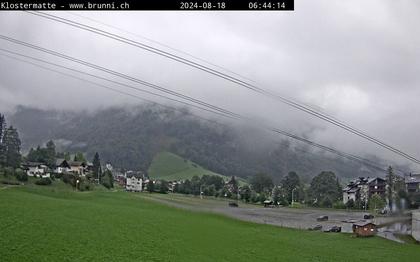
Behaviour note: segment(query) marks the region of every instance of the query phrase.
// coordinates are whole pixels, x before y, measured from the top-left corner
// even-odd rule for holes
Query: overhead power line
[[[225,71],[252,82],[256,82],[255,81],[251,79],[237,73],[224,67],[220,66],[202,58],[196,56],[192,54],[179,49],[175,48],[163,43],[137,33],[134,33],[119,27],[109,24],[103,22],[96,19],[79,14],[73,11],[73,12],[68,11],[67,13],[70,15],[74,16],[91,21],[98,24],[120,31],[124,33],[132,35],[136,37],[144,39],[148,41],[159,45],[166,48],[174,51],[188,56],[196,60],[203,62],[207,64]]]
[[[88,73],[50,62],[30,56],[25,55],[11,51],[6,49],[0,48],[0,54],[2,56],[18,61],[35,66],[36,67],[72,78],[87,83],[115,92],[138,99],[150,104],[154,105],[158,105],[165,108],[185,114],[188,114],[208,122],[220,125],[227,125],[201,116],[197,114],[194,114],[189,111],[185,111],[179,108],[170,106],[151,100],[114,88],[83,78],[79,77],[75,75],[56,70],[42,65],[37,63],[32,62],[13,56],[2,53],[1,52],[5,52],[11,54],[29,59],[40,62],[60,68],[75,72],[110,82],[115,84],[119,84],[126,87],[130,87],[128,85],[111,80]],[[185,105],[189,107],[197,108],[201,110],[220,115],[226,117],[230,117],[214,111],[199,107],[193,104],[185,103],[185,102],[161,95],[152,93],[138,88],[133,87],[135,90],[146,93],[155,95],[159,97]]]
[[[359,157],[355,155],[343,152],[314,142],[309,140],[290,133],[276,128],[263,125],[258,125],[257,127],[279,134],[280,134],[299,141],[332,153],[345,158],[359,162],[363,164],[374,168],[383,172],[386,172],[386,170],[376,163],[372,161]],[[128,87],[133,87],[113,80],[98,76],[78,70],[64,66],[41,59],[15,52],[5,49],[0,48],[1,51],[5,52],[22,57],[40,62],[50,65],[93,77],[113,83]],[[220,114],[223,116],[231,119],[248,121],[254,124],[256,123],[256,121],[240,115],[238,115],[226,109],[230,114]],[[64,73],[54,70],[52,71],[60,73],[74,78],[94,84],[98,86],[104,87],[110,90],[116,91],[120,93],[132,96],[131,94],[110,88],[99,84]],[[31,64],[48,70],[53,70],[47,67],[40,66],[35,63],[29,62],[24,60],[20,60]],[[240,116],[238,118],[232,116],[234,115]],[[208,111],[212,113],[218,113],[213,111]],[[187,104],[189,106],[194,106],[196,105]],[[176,101],[184,104],[182,101]],[[166,95],[162,97],[167,98]],[[134,88],[138,91],[138,89]]]
[[[92,68],[115,76],[123,78],[128,80],[160,91],[168,94],[174,96],[178,97],[211,109],[220,113],[230,115],[237,118],[240,116],[229,111],[213,105],[209,104],[205,102],[191,97],[186,95],[181,94],[171,90],[151,83],[143,80],[138,79],[116,71],[103,67],[97,65],[92,63],[69,56],[65,55],[65,54],[48,49],[38,46],[22,41],[2,35],[0,35],[0,39],[1,39],[20,45],[24,46],[58,57]]]
[[[255,85],[209,67],[193,61],[171,53],[134,40],[129,39],[113,33],[67,19],[62,18],[54,15],[40,12],[27,11],[28,13],[51,20],[65,24],[87,31],[139,48],[170,59],[195,68],[231,82],[263,95],[272,98],[318,118],[332,124],[358,136],[363,138],[407,159],[417,164],[420,164],[420,160],[380,140],[369,135],[364,132],[350,126],[342,121],[336,119],[303,104],[284,97],[276,93],[259,87]]]

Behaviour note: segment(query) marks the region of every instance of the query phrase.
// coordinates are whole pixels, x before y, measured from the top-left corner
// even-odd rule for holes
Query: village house
[[[69,172],[71,169],[70,165],[67,160],[63,159],[57,159],[56,162],[54,172],[59,174]]]
[[[115,179],[115,180],[118,184],[119,185],[123,187],[127,186],[126,185],[126,179],[125,175],[119,174],[121,175],[118,175]]]
[[[69,172],[70,172],[83,176],[85,175],[85,163],[78,161],[71,161],[69,162],[70,168]]]
[[[406,189],[408,193],[415,193],[420,192],[420,174],[413,174],[409,173],[411,174],[405,176],[405,181]]]
[[[124,177],[119,176],[118,181],[120,183],[125,182],[124,187],[125,185],[126,190],[129,191],[139,192],[145,189],[145,177],[143,172],[139,171],[133,171],[129,170],[131,171],[126,171]]]
[[[87,163],[83,162],[75,161],[68,161],[64,159],[58,159],[57,158],[55,167],[54,172],[60,174],[69,172],[84,176],[89,172],[93,171],[93,164],[88,162]]]
[[[48,172],[48,168],[44,163],[34,162],[26,162],[22,164],[22,166],[28,176],[37,177],[50,177],[50,173]]]
[[[386,191],[386,180],[381,178],[372,178],[368,180],[369,192],[369,197],[370,197],[375,194],[377,194],[381,196],[381,197],[385,197]]]
[[[141,177],[137,177],[133,175],[131,176],[127,176],[126,179],[126,190],[128,191],[137,192],[141,192],[143,188],[143,180]]]
[[[357,236],[364,237],[373,236],[376,234],[377,230],[376,225],[370,222],[356,222],[358,223],[354,223],[352,227],[353,233],[357,235]]]
[[[353,180],[343,189],[343,203],[347,205],[347,202],[351,200],[355,201],[359,200],[362,201],[367,202],[370,197],[375,194],[379,195],[384,198],[386,190],[386,181],[381,178],[368,178],[360,177]]]

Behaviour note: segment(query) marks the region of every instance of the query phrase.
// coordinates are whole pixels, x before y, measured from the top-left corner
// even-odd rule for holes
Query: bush
[[[20,185],[20,183],[12,181],[1,180],[0,182],[1,184],[12,185]]]
[[[332,202],[330,198],[329,197],[325,197],[322,201],[321,206],[324,207],[331,208],[332,206]]]
[[[341,201],[338,201],[334,203],[333,206],[334,209],[346,209],[346,205]]]
[[[79,184],[78,185],[78,190],[83,191],[88,191],[93,190],[93,184],[90,183],[88,179],[81,179]]]
[[[17,180],[23,182],[28,181],[28,176],[22,169],[18,168],[16,169],[15,170],[15,176]]]
[[[347,208],[351,209],[355,208],[355,203],[353,199],[351,199],[347,201],[346,206]]]
[[[34,183],[37,185],[50,185],[52,182],[50,178],[42,178],[38,180]]]

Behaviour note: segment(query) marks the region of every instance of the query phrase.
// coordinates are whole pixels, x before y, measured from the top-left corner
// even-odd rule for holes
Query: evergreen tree
[[[246,202],[250,202],[251,196],[251,190],[249,186],[247,185],[246,185],[241,188],[241,199],[245,201]]]
[[[258,173],[253,177],[251,179],[251,183],[252,189],[259,193],[266,191],[271,191],[272,187],[273,189],[274,184],[271,176],[264,173]]]
[[[71,157],[70,153],[69,152],[65,152],[64,154],[64,158],[66,161],[70,161]]]
[[[231,193],[236,195],[237,194],[238,194],[239,183],[238,182],[236,178],[234,177],[236,176],[232,176],[229,182],[228,183],[229,187],[230,185]]]
[[[106,170],[102,175],[101,182],[101,184],[105,186],[105,187],[109,189],[112,188],[113,188],[113,176],[111,171],[110,170]]]
[[[281,181],[283,189],[286,191],[286,196],[287,200],[291,203],[292,199],[292,194],[294,201],[302,199],[303,193],[301,186],[300,178],[296,172],[292,171],[293,172],[289,172],[287,176]]]
[[[0,143],[2,143],[4,135],[6,128],[6,123],[4,115],[0,114]]]
[[[74,161],[81,162],[86,162],[86,160],[83,153],[81,152],[77,152],[74,157]]]
[[[10,127],[6,129],[3,140],[3,143],[5,155],[5,165],[10,167],[17,168],[20,166],[21,160],[21,156],[20,152],[21,146],[21,142],[18,134],[17,129],[13,128],[13,126],[10,126]]]
[[[6,130],[6,122],[4,117],[5,116],[0,114],[0,166],[4,166],[6,163],[6,158],[4,141],[4,137]]]
[[[387,188],[386,196],[388,200],[388,204],[391,211],[392,210],[393,200],[394,202],[395,196],[395,179],[396,181],[395,175],[391,166],[389,166],[387,170],[387,174],[386,178]]]
[[[272,199],[275,205],[277,205],[281,202],[282,198],[282,191],[280,187],[278,186],[274,187],[274,188],[272,192]]]
[[[319,204],[326,207],[331,207],[333,203],[337,201],[341,198],[342,194],[341,186],[340,186],[336,176],[333,172],[323,171],[318,175],[313,178],[310,185],[309,192],[312,201],[318,205]]]
[[[100,176],[102,173],[101,165],[99,155],[97,151],[94,156],[93,163],[93,170],[94,178],[99,180],[101,179]]]
[[[154,192],[154,186],[155,188],[154,181],[150,179],[148,184],[147,185],[147,189],[149,193],[150,193]]]
[[[54,142],[51,140],[47,142],[45,151],[46,159],[45,163],[51,168],[53,168],[55,164],[56,158],[56,151]]]

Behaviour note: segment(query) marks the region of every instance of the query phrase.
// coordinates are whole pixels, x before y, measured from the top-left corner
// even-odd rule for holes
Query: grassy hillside
[[[161,152],[156,155],[153,159],[151,165],[148,170],[149,177],[168,180],[174,180],[191,179],[195,175],[199,176],[206,175],[217,175],[226,178],[226,177],[203,168],[200,166],[186,159],[184,159],[175,154],[168,152]]]
[[[214,214],[196,213],[166,206],[145,200],[141,194],[133,194],[122,192],[99,192],[77,193],[70,190],[56,191],[51,187],[8,187],[0,186],[0,252],[2,261],[230,261],[411,261],[420,255],[420,246],[410,244],[404,245],[378,238],[358,239],[346,234],[328,234],[320,232],[301,231],[238,221]]]

